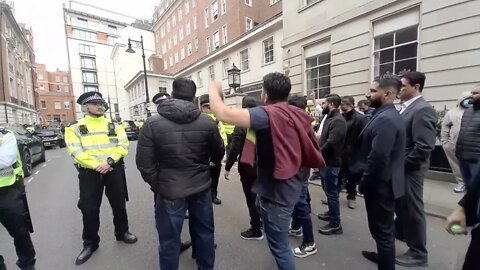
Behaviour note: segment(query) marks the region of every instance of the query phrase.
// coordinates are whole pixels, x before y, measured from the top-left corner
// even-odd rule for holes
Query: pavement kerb
[[[442,219],[446,219],[447,217],[454,209],[449,209],[444,207],[432,205],[432,204],[425,203],[424,210],[426,215]],[[309,181],[309,184],[321,188],[321,184],[317,181]],[[357,196],[363,198],[363,195],[359,195]],[[345,193],[344,191],[341,192]]]

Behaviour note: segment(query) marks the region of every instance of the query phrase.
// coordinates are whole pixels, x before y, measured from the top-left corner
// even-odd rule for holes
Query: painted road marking
[[[43,164],[42,167],[46,167],[47,164]]]
[[[27,184],[31,182],[31,181],[35,178],[31,177],[27,180]]]
[[[39,175],[37,174],[41,171],[37,171],[36,170],[35,175]]]

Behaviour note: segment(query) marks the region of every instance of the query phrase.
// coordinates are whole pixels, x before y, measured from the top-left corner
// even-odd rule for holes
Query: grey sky
[[[66,49],[66,43],[64,29],[62,4],[65,0],[14,0],[15,8],[15,15],[18,22],[31,24],[33,29],[36,57],[37,62],[46,64],[48,70],[54,70],[58,68],[65,70],[68,69],[68,60]],[[161,1],[158,0],[77,0],[77,2],[87,3],[135,17],[151,19],[154,10],[154,6]]]

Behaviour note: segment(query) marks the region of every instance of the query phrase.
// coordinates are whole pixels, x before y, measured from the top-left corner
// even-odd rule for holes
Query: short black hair
[[[424,88],[426,77],[424,73],[416,71],[412,71],[404,74],[403,74],[402,78],[406,78],[404,79],[408,80],[409,84],[413,86],[417,84],[419,84],[420,88],[420,92],[422,92]]]
[[[255,97],[249,96],[245,96],[242,101],[242,108],[252,108],[256,107],[258,103]]]
[[[340,106],[341,102],[341,97],[337,94],[330,94],[326,96],[326,103],[330,103],[334,105],[335,108],[338,108]]]
[[[298,95],[292,95],[288,100],[288,104],[299,108],[305,110],[307,106],[307,100],[304,96]]]
[[[354,97],[350,96],[343,96],[341,100],[341,102],[351,106],[354,106],[355,102],[355,101]]]
[[[369,106],[370,104],[371,103],[367,100],[360,100],[359,102],[358,100],[357,106],[359,107],[363,105]]]
[[[263,88],[267,94],[270,102],[274,103],[279,102],[285,101],[287,100],[291,90],[291,84],[290,80],[287,75],[280,73],[276,72],[274,73],[269,73],[263,77]]]
[[[192,101],[195,99],[196,89],[196,85],[193,80],[191,80],[185,77],[182,77],[178,78],[173,81],[172,90],[172,97],[178,99],[194,102]]]
[[[394,88],[397,94],[400,92],[402,85],[400,78],[395,75],[385,75],[381,77],[378,82],[378,88],[380,88],[385,90],[389,88]]]

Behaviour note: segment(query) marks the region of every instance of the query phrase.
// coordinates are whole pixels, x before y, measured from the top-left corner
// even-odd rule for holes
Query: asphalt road
[[[65,149],[47,150],[47,162],[36,166],[33,176],[26,179],[28,196],[35,232],[32,236],[37,253],[37,270],[56,270],[81,269],[96,270],[104,269],[127,270],[140,270],[159,269],[157,248],[158,240],[154,221],[153,196],[147,185],[141,179],[134,162],[136,143],[132,142],[130,146],[130,153],[126,160],[130,201],[127,206],[131,231],[139,237],[138,243],[129,246],[114,240],[111,210],[105,196],[101,210],[100,247],[88,262],[80,266],[74,266],[74,260],[82,248],[81,233],[82,229],[81,214],[76,205],[78,200],[78,181],[76,171]],[[216,241],[218,245],[216,256],[216,269],[227,270],[231,269],[262,270],[276,269],[275,263],[268,249],[266,240],[260,241],[247,241],[240,238],[238,234],[249,226],[246,206],[238,176],[232,168],[231,180],[227,181],[222,178],[219,188],[219,196],[223,201],[222,206],[215,206]],[[297,269],[326,269],[365,270],[376,269],[375,265],[365,260],[361,255],[361,250],[374,250],[375,246],[367,227],[365,207],[362,198],[358,200],[359,207],[354,211],[347,208],[344,194],[342,194],[341,207],[344,234],[339,236],[324,236],[315,232],[318,254],[297,261]],[[429,267],[420,269],[451,270],[460,268],[470,238],[461,236],[449,236],[444,229],[444,222],[436,218],[428,217],[428,225]],[[4,228],[0,225],[0,252],[5,258],[8,269],[15,269],[16,256],[12,240]],[[326,197],[318,186],[311,186],[310,190],[313,200],[314,214],[326,210],[319,200]],[[188,250],[181,258],[181,269],[196,269],[195,263],[191,258],[191,254]],[[397,243],[397,253],[402,253],[407,250],[403,243]],[[291,238],[292,247],[299,245],[301,239]],[[184,239],[188,239],[188,226],[186,223],[183,231]],[[314,217],[314,229],[324,224]]]

